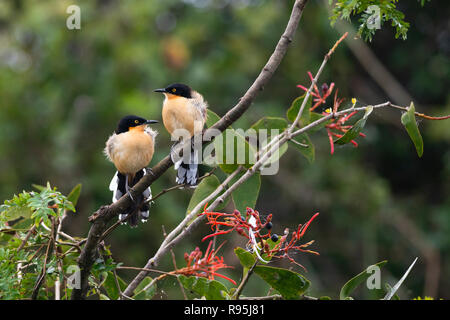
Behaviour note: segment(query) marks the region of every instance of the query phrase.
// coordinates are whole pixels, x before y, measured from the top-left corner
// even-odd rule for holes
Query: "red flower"
[[[268,215],[263,224],[258,211],[247,207],[246,216],[245,220],[237,209],[232,214],[216,212],[208,212],[205,205],[204,212],[201,214],[206,216],[211,227],[214,232],[204,237],[202,241],[215,236],[227,234],[235,230],[240,235],[248,239],[247,247],[252,249],[261,261],[268,262],[261,255],[266,254],[268,260],[275,258],[287,258],[292,262],[304,268],[293,259],[289,255],[291,251],[297,251],[318,254],[317,252],[305,249],[315,241],[313,241],[303,244],[298,244],[298,241],[303,237],[311,222],[320,214],[316,213],[305,225],[300,224],[297,229],[291,234],[289,242],[289,230],[285,229],[285,234],[278,240],[271,240],[276,243],[271,249],[267,241],[271,236],[272,222],[272,214]],[[226,230],[221,228],[227,227]]]
[[[198,247],[193,251],[189,254],[185,253],[184,257],[187,264],[184,268],[176,270],[176,274],[181,274],[190,276],[204,277],[214,281],[214,277],[220,277],[225,279],[236,285],[236,282],[228,277],[221,274],[217,273],[218,270],[226,268],[233,268],[225,264],[223,257],[217,257],[216,254],[219,249],[220,251],[221,245],[217,250],[211,249],[213,241],[210,241],[204,256],[202,259],[202,253]]]
[[[315,242],[313,240],[303,244],[298,244],[298,242],[304,235],[312,221],[320,214],[316,213],[305,225],[299,224],[296,231],[291,233],[289,241],[289,229],[285,229],[284,235],[281,238],[271,250],[266,244],[265,249],[266,254],[271,258],[287,258],[291,262],[296,264],[306,270],[302,265],[298,263],[289,255],[291,251],[297,251],[319,255],[319,253],[315,251],[305,249]]]

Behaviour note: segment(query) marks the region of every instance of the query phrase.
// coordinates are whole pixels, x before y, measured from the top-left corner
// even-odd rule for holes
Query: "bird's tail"
[[[133,199],[138,206],[141,204],[143,204],[139,207],[134,206],[128,209],[124,212],[119,215],[119,221],[126,220],[122,223],[129,223],[131,227],[136,227],[139,220],[146,222],[149,217],[150,203],[148,200],[151,199],[151,190],[149,186],[138,198]],[[125,175],[117,171],[113,177],[110,184],[109,188],[113,193],[112,201],[113,203],[117,201],[125,194],[146,174],[147,174],[147,170],[144,168],[137,173],[133,179],[133,181],[129,181],[128,176]]]
[[[194,145],[192,142],[190,149],[190,157],[186,160],[184,156],[180,159],[174,162],[174,167],[177,172],[176,182],[179,184],[186,184],[193,187],[197,186],[199,174],[198,169],[198,150],[194,149]],[[172,161],[173,159],[173,155],[172,153]]]

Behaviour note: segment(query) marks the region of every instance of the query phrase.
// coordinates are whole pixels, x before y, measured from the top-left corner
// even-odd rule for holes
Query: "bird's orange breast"
[[[113,152],[110,156],[118,171],[124,174],[128,174],[133,175],[140,170],[147,166],[150,162],[154,153],[154,143],[152,137],[139,127],[133,128],[127,132],[117,135],[114,144]]]

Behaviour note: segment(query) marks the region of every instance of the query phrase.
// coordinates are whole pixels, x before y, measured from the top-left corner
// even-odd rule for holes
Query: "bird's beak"
[[[155,89],[154,92],[156,92],[165,93],[166,91],[166,89],[164,88],[160,88],[162,89]]]
[[[159,122],[156,120],[148,120],[143,124],[148,124],[146,125],[150,124],[157,123]]]

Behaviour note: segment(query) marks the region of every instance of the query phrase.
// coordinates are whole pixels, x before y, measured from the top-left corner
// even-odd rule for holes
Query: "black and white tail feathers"
[[[127,176],[122,174],[117,171],[113,177],[109,186],[109,188],[113,193],[112,201],[113,203],[117,201],[125,194],[146,174],[147,174],[147,170],[145,168],[136,173],[133,181],[129,182]],[[135,208],[130,209],[131,212],[125,212],[119,215],[119,220],[125,219],[126,215],[132,214],[127,220],[131,227],[136,227],[139,220],[146,222],[149,217],[150,203],[145,203],[139,210],[135,210]],[[147,200],[152,196],[150,187],[149,187],[136,199],[133,200],[137,203],[141,203]]]
[[[174,167],[177,172],[176,182],[179,184],[186,184],[193,187],[197,186],[199,174],[198,169],[198,151],[194,147],[194,143],[192,142],[190,150],[190,156],[187,161],[183,161],[184,156],[180,159],[175,161],[172,152],[171,156],[174,163]]]

